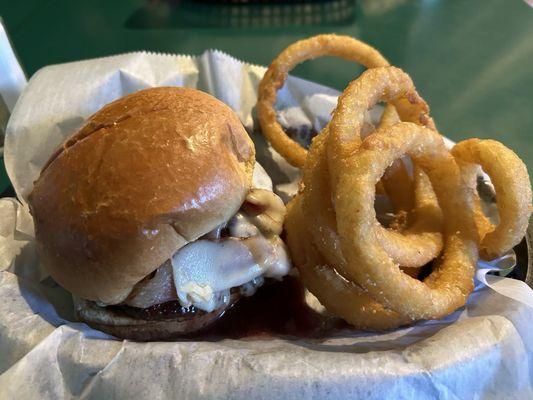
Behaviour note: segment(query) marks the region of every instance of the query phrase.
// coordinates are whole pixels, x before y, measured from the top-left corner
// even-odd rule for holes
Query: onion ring
[[[476,212],[480,219],[481,233],[480,251],[482,258],[492,259],[500,256],[518,244],[525,235],[531,214],[532,192],[526,166],[514,152],[497,141],[491,140],[482,140],[474,138],[460,142],[453,147],[452,154],[459,162],[464,178],[470,185],[472,192],[476,192],[476,173],[471,164],[479,164],[490,177],[496,191],[497,205],[501,220],[497,226],[492,226],[488,233],[484,227],[488,221],[480,211]]]
[[[304,214],[316,229],[312,230],[311,234],[315,242],[330,264],[337,265],[340,273],[345,276],[340,266],[344,261],[339,258],[340,245],[337,233],[335,214],[330,200],[331,196],[325,147],[328,134],[328,126],[322,133],[313,140],[309,153],[302,180],[304,188],[302,192],[302,201],[304,205]],[[404,267],[419,267],[428,263],[438,255],[442,248],[442,235],[440,234],[441,218],[439,218],[440,209],[436,201],[432,204],[430,200],[421,199],[420,206],[415,209],[417,218],[413,226],[401,232],[390,230],[378,223],[374,228],[377,232],[379,240],[393,260]]]
[[[391,67],[367,69],[358,79],[351,82],[339,98],[333,117],[329,124],[329,130],[334,135],[329,135],[328,146],[328,163],[333,182],[337,181],[337,169],[348,157],[356,152],[361,142],[361,132],[364,121],[364,114],[379,102],[383,101],[394,104],[399,116],[402,121],[413,122],[435,130],[435,125],[429,114],[429,108],[427,104],[418,94],[410,77],[399,68]]]
[[[347,262],[347,272],[352,280],[360,285],[376,300],[386,307],[414,320],[440,318],[462,306],[473,289],[473,279],[477,257],[477,233],[474,223],[471,193],[461,179],[459,167],[450,153],[446,150],[442,137],[434,131],[412,123],[401,122],[386,130],[376,132],[365,140],[356,155],[344,161],[339,173],[336,195],[337,224],[343,254]],[[405,275],[383,248],[373,228],[377,222],[374,209],[375,185],[387,167],[395,160],[407,154],[427,173],[442,208],[445,222],[445,251],[429,276],[422,282]],[[330,136],[338,139],[349,138],[348,127],[339,128],[335,132],[331,131]],[[347,108],[343,112],[353,112]]]
[[[261,130],[277,151],[294,166],[300,167],[304,166],[307,151],[286,135],[276,118],[274,107],[277,90],[282,87],[290,70],[300,62],[321,56],[327,55],[336,56],[357,62],[369,68],[389,65],[388,61],[376,50],[369,45],[347,36],[325,35],[319,35],[295,43],[285,49],[271,64],[260,84],[258,97],[257,108]],[[378,185],[379,190],[383,186],[398,213],[408,213],[414,208],[412,192],[413,185],[403,164],[397,163]],[[390,125],[398,120],[398,115],[392,105],[387,105],[380,125]],[[423,259],[414,263],[419,265],[424,263]],[[409,110],[414,107],[407,105]],[[439,243],[433,249],[440,247]],[[364,125],[362,121],[360,131]],[[432,122],[428,117],[428,123]],[[398,104],[402,103],[398,99]]]
[[[474,164],[462,162],[456,158],[460,167],[461,173],[466,184],[472,191],[474,198],[474,218],[480,240],[485,237],[486,234],[494,230],[494,226],[490,220],[484,214],[480,197],[477,190],[478,181],[477,180],[478,176],[481,176],[482,172],[481,166]],[[480,252],[480,257],[484,255]]]
[[[387,170],[380,182],[383,183],[384,189],[392,204],[396,212],[406,214],[410,212],[415,207],[414,196],[414,184],[409,174],[405,165],[402,160],[396,160]],[[400,119],[395,109],[390,103],[386,105],[377,129],[382,129],[400,122]]]
[[[287,206],[286,227],[286,237],[292,258],[300,274],[300,278],[305,285],[329,311],[339,316],[358,329],[386,330],[413,322],[408,318],[386,309],[366,294],[361,288],[337,274],[331,265],[326,265],[320,254],[314,246],[309,233],[306,228],[306,221],[301,211],[301,199],[298,194]]]
[[[289,72],[299,63],[322,56],[334,56],[359,63],[369,68],[389,65],[388,61],[374,48],[356,39],[346,36],[339,36],[330,34],[316,36],[293,43],[279,54],[269,67],[259,85],[257,109],[261,130],[277,152],[293,166],[301,168],[305,162],[307,151],[296,142],[287,136],[282,127],[277,121],[274,106],[278,90],[283,86]]]
[[[275,149],[294,166],[303,167],[302,183],[299,192],[289,204],[285,223],[287,243],[303,283],[327,309],[358,328],[379,330],[397,327],[417,320],[441,318],[464,305],[473,288],[473,279],[480,249],[483,257],[498,256],[516,245],[525,234],[532,209],[532,194],[526,167],[513,152],[497,142],[474,139],[459,143],[449,152],[429,115],[429,107],[418,94],[410,77],[398,68],[388,66],[387,62],[376,50],[354,39],[332,35],[320,35],[294,44],[285,49],[271,65],[261,83],[257,108],[262,130]],[[308,152],[286,136],[276,119],[274,108],[277,90],[282,87],[289,71],[300,62],[323,55],[333,55],[359,62],[369,68],[347,87],[339,98],[331,121],[313,140]],[[501,223],[494,227],[483,214],[477,190],[476,174],[485,167],[495,186]],[[385,191],[397,213],[389,230],[378,222],[374,205],[377,191]],[[387,103],[378,128],[365,138],[365,114],[380,101]],[[422,266],[433,260],[432,271],[423,281],[416,279]],[[412,162],[413,172],[408,171],[406,163]]]
[[[381,180],[383,184],[385,191],[396,211],[397,216],[393,223],[397,223],[404,215],[408,216],[414,209],[415,218],[420,218],[429,213],[429,217],[433,216],[435,222],[432,226],[432,229],[439,230],[442,221],[442,217],[438,203],[429,180],[423,171],[417,166],[413,164],[413,177],[410,176],[403,160],[396,160],[387,170]],[[394,107],[389,103],[383,113],[378,129],[382,129],[400,122],[400,118]]]
[[[364,120],[364,113],[380,101],[386,101],[395,105],[401,118],[434,128],[434,124],[429,115],[429,107],[417,93],[409,76],[399,69],[394,67],[368,69],[356,80],[351,83],[340,97],[332,119],[324,131],[336,134],[327,134],[327,169],[332,182],[331,193],[335,196],[336,172],[351,155],[356,153],[361,143],[361,131]],[[419,217],[411,228],[402,233],[383,228],[380,224],[376,224],[375,230],[378,240],[395,261],[404,267],[420,267],[434,258],[442,248],[441,221],[438,217],[439,209],[437,202],[431,203],[431,196],[417,212]],[[325,170],[325,164],[310,169],[308,180],[304,170],[304,186],[313,186],[312,179],[318,180],[318,170]],[[320,214],[318,205],[312,206],[308,204],[309,200],[304,200],[307,209],[313,209],[315,214]],[[427,193],[432,186],[428,184],[424,189]],[[319,192],[327,191],[323,184]],[[421,218],[428,213],[433,218]],[[320,206],[324,209],[324,203]]]

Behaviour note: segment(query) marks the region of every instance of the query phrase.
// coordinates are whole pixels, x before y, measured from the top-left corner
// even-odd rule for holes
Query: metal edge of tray
[[[525,279],[526,284],[533,288],[533,225],[533,218],[530,219],[530,223],[526,233],[525,242],[526,240],[527,256],[527,261],[526,265],[527,269]]]

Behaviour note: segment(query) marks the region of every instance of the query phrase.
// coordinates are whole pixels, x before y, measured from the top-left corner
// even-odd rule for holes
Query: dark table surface
[[[521,0],[485,0],[465,1],[443,0],[373,0],[293,1],[287,4],[232,4],[228,1],[177,0],[163,1],[126,0],[118,1],[101,0],[85,1],[51,0],[0,0],[0,14],[4,20],[16,51],[28,76],[46,65],[140,50],[175,53],[198,54],[209,48],[220,49],[240,59],[257,64],[268,64],[279,51],[295,40],[319,33],[333,32],[355,36],[375,46],[394,64],[407,71],[413,78],[420,92],[431,105],[433,115],[441,132],[456,141],[473,136],[498,139],[516,151],[529,167],[533,169],[533,145],[530,139],[533,129],[533,10]],[[295,70],[293,74],[341,89],[361,70],[347,62],[325,59],[306,63]],[[8,184],[0,170],[0,193]]]

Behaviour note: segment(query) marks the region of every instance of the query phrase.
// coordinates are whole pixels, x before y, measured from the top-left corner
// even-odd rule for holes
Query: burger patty
[[[187,307],[183,307],[178,300],[170,301],[158,304],[145,308],[139,308],[126,305],[119,305],[107,306],[106,308],[112,311],[123,313],[131,317],[149,321],[158,321],[171,320],[188,319],[203,316],[210,314],[223,313],[233,305],[242,295],[235,288],[231,290],[229,302],[227,306],[225,305],[209,313],[192,306]]]
[[[96,329],[121,338],[139,341],[147,341],[165,339],[172,337],[187,336],[202,331],[217,322],[243,295],[236,291],[231,294],[229,302],[211,312],[207,312],[191,307],[186,308],[181,306],[178,301],[171,301],[143,309],[124,305],[99,306],[94,302],[73,297],[76,316],[81,321]]]
[[[187,307],[183,307],[178,300],[174,300],[154,305],[147,308],[139,308],[126,305],[108,306],[108,309],[125,313],[129,316],[145,320],[163,320],[185,318],[191,318],[196,315],[200,315],[205,312],[196,308],[193,306]]]

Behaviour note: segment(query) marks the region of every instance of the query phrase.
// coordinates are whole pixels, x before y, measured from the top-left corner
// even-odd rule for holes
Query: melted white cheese
[[[183,306],[193,305],[207,312],[213,311],[219,305],[215,298],[219,298],[218,293],[244,285],[259,277],[266,277],[280,279],[287,274],[290,268],[290,264],[285,247],[280,238],[269,240],[260,235],[244,239],[227,238],[217,242],[206,240],[198,240],[187,245],[174,254],[172,258],[173,276],[178,298]],[[256,287],[260,281],[256,279],[255,283]]]
[[[224,303],[229,302],[229,290],[224,290],[214,293],[212,289],[209,285],[200,285],[195,282],[190,281],[177,291],[179,301],[182,306],[187,307],[194,306],[205,311],[212,311]]]
[[[173,278],[180,303],[186,307],[193,306],[210,313],[229,298],[230,288],[239,287],[242,294],[248,296],[253,294],[264,281],[264,277],[280,279],[288,273],[291,267],[286,247],[279,237],[285,209],[280,199],[271,192],[260,189],[253,189],[246,200],[262,211],[258,214],[249,214],[241,209],[228,223],[230,237],[217,241],[200,239],[183,247],[172,256]]]

